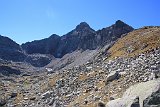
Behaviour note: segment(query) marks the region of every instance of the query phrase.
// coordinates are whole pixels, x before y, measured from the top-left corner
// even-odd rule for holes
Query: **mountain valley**
[[[134,28],[120,20],[118,20],[112,25],[97,31],[93,29],[85,22],[80,23],[75,29],[62,36],[54,34],[47,38],[41,40],[37,40],[19,45],[8,37],[0,36],[0,107],[74,107],[160,107],[160,33],[160,26],[147,26],[137,29]]]

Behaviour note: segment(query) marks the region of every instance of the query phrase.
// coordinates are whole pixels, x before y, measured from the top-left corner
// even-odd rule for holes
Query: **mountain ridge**
[[[133,30],[134,29],[130,26],[119,20],[114,24],[109,27],[107,27],[97,31],[93,30],[86,22],[82,22],[78,25],[73,30],[66,34],[62,36],[58,36],[57,38],[59,39],[53,40],[52,44],[54,41],[57,48],[54,52],[50,53],[47,52],[43,50],[43,52],[40,48],[36,53],[34,49],[32,52],[32,48],[33,50],[35,45],[34,43],[36,42],[39,43],[43,40],[39,40],[25,43],[21,45],[24,50],[29,54],[37,53],[46,54],[51,54],[55,56],[56,57],[60,58],[64,56],[66,54],[75,51],[76,49],[80,50],[80,49],[84,50],[89,49],[95,49],[100,46],[103,45],[107,44],[105,43],[107,39],[113,39],[109,41],[112,41],[120,37],[121,35],[122,34],[127,33]],[[114,38],[111,38],[111,36],[114,36]],[[38,48],[38,47],[39,46],[35,47]],[[47,48],[46,46],[45,48]],[[112,29],[109,29],[110,28]],[[110,33],[112,34],[109,34]]]
[[[114,24],[110,26],[97,31],[96,31],[89,26],[86,22],[82,22],[79,24],[72,30],[66,34],[62,36],[57,35],[53,33],[50,37],[39,40],[35,40],[30,42],[27,42],[21,45],[20,45],[8,38],[8,42],[5,43],[13,45],[6,47],[6,53],[4,54],[3,54],[5,51],[0,53],[0,58],[7,60],[9,60],[19,62],[26,62],[36,67],[43,67],[50,63],[53,58],[61,58],[66,55],[76,51],[82,52],[88,50],[94,50],[102,47],[116,40],[121,37],[121,35],[129,32],[134,30],[132,27],[123,22],[119,20],[114,23]],[[14,45],[19,49],[15,49],[11,46]],[[8,50],[12,48],[12,49],[13,50],[9,51]],[[7,56],[7,51],[9,55],[10,56]],[[14,55],[14,56],[12,60],[12,56]],[[54,57],[47,56],[50,55]],[[66,57],[65,60],[67,60]],[[64,64],[65,65],[68,63]]]

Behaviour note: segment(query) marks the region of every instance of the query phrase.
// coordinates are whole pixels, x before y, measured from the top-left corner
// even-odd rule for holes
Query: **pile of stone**
[[[99,56],[83,65],[78,66],[68,69],[59,71],[52,74],[42,74],[38,76],[33,76],[30,81],[33,85],[27,85],[28,87],[19,85],[20,88],[14,89],[23,93],[24,97],[20,105],[26,106],[49,107],[51,106],[56,107],[73,106],[77,107],[82,106],[86,106],[93,103],[101,101],[106,101],[104,100],[107,96],[107,101],[112,100],[119,98],[123,98],[123,92],[131,86],[137,83],[145,82],[159,78],[160,64],[160,50],[156,50],[148,54],[142,54],[138,56],[127,58],[116,58],[112,60],[106,60],[104,57],[106,56]],[[50,87],[49,82],[49,78],[56,76],[54,75],[59,75],[59,79],[55,80],[55,85]],[[9,101],[10,104],[14,105],[14,98],[11,98]],[[42,84],[47,86],[45,90],[41,90]],[[135,102],[139,96],[135,96]],[[82,97],[81,100],[76,100],[80,98],[78,97]],[[104,104],[97,103],[99,106]],[[101,83],[103,85],[97,85]],[[149,102],[147,99],[145,102]],[[9,102],[4,102],[7,103]]]

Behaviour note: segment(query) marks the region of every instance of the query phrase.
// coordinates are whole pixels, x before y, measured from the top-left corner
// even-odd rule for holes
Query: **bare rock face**
[[[20,75],[21,73],[19,70],[11,68],[12,67],[4,66],[0,66],[0,73],[4,75],[8,76],[12,74]]]
[[[58,55],[54,57],[61,57],[68,53],[70,53],[76,50],[77,49],[84,49],[82,50],[88,49],[92,49],[92,44],[95,33],[95,31],[91,28],[90,27],[86,22],[84,22],[80,23],[79,25],[77,25],[75,29],[65,35],[62,36],[58,47],[57,48],[56,55]]]
[[[48,38],[40,40],[36,40],[31,42],[27,42],[27,43],[21,45],[23,49],[24,49],[26,53],[31,54],[35,53],[44,54],[50,54],[54,55],[57,47],[59,43],[60,37],[58,35],[54,34],[52,35]]]
[[[0,58],[4,60],[8,60],[18,62],[19,61],[23,61],[25,58],[26,57],[23,52],[20,46],[21,45],[19,45],[15,42],[9,38],[7,37],[1,36],[0,34]]]
[[[65,54],[70,53],[76,50],[82,50],[84,51],[88,49],[91,50],[101,47],[111,42],[112,41],[114,41],[120,37],[121,37],[121,35],[129,32],[133,30],[133,28],[123,22],[119,20],[115,22],[116,23],[109,27],[104,28],[101,30],[96,31],[91,28],[86,22],[83,22],[76,26],[76,28],[70,32],[60,37],[61,36],[56,35],[52,35],[51,37],[41,40],[30,42],[28,42],[24,44],[22,44],[22,48],[29,54],[37,53],[46,54],[50,54],[54,56],[55,57],[60,58],[64,56]]]
[[[25,58],[25,62],[30,63],[32,66],[37,67],[43,67],[48,64],[49,64],[52,59],[51,57],[44,54],[31,54],[33,55],[28,55],[26,59]]]
[[[101,30],[99,30],[95,33],[97,34],[97,38],[99,38],[98,44],[103,46],[107,44],[105,43],[108,43],[112,41],[114,41],[121,37],[123,33],[124,34],[125,34],[134,30],[133,28],[120,20],[117,20],[119,21],[115,21],[117,22],[109,27],[104,28]]]

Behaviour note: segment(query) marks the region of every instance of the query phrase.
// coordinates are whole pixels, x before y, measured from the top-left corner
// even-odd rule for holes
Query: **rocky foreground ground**
[[[102,102],[105,104],[109,101],[122,97],[124,92],[131,86],[137,83],[142,82],[146,82],[151,80],[155,80],[160,84],[158,77],[160,76],[159,72],[160,68],[160,48],[147,54],[141,54],[137,57],[123,58],[117,58],[110,60],[103,59],[104,56],[100,56],[95,59],[94,62],[89,62],[81,66],[77,66],[67,70],[63,70],[52,74],[44,74],[29,76],[17,77],[19,78],[12,77],[8,80],[4,78],[0,80],[1,89],[0,87],[1,97],[0,103],[2,107],[7,102],[6,106],[11,107],[17,106],[22,107],[50,107],[48,106],[59,107],[69,106],[72,107],[93,107]],[[142,87],[141,92],[137,95],[146,93],[145,88],[149,86],[144,84]],[[156,93],[159,89],[154,89]],[[151,88],[159,87],[156,85]],[[138,89],[135,93],[139,93]],[[153,85],[150,82],[149,85]],[[147,98],[143,98],[144,101]],[[150,93],[153,94],[155,93]],[[113,106],[108,106],[111,107]]]

